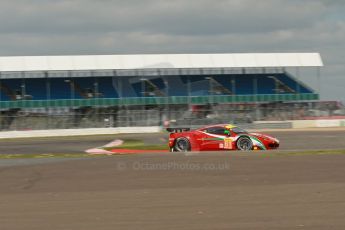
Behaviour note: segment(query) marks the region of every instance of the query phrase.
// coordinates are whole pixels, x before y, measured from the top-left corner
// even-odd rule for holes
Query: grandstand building
[[[0,57],[0,130],[93,127],[125,126],[138,125],[159,125],[196,119],[201,120],[206,119],[234,121],[234,116],[255,120],[267,118],[267,107],[274,105],[291,102],[311,103],[319,99],[318,93],[299,79],[289,70],[310,67],[316,68],[315,77],[319,77],[319,68],[323,66],[319,53],[250,53],[245,54],[183,54],[153,55],[98,55],[76,56],[42,56]]]

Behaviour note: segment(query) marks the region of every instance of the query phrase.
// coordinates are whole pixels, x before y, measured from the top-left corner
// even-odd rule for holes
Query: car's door
[[[208,151],[206,150],[213,151],[224,150],[226,138],[228,138],[230,134],[227,134],[227,130],[229,133],[229,130],[223,127],[219,126],[214,126],[216,127],[212,127],[206,128],[200,131],[205,135],[203,135],[202,140],[200,147],[201,150]]]

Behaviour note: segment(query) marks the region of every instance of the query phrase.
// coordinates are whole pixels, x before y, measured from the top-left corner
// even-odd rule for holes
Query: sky
[[[316,70],[307,69],[300,72],[300,79],[320,91],[322,100],[338,100],[345,101],[345,0],[188,0],[67,0],[0,0],[0,56],[53,55],[114,54],[186,53],[243,53],[266,52],[320,52],[325,66],[321,68],[321,79],[318,83]]]

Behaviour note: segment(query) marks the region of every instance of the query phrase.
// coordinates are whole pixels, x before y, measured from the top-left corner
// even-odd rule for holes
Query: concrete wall
[[[0,139],[9,138],[15,138],[38,137],[48,137],[67,136],[71,136],[94,135],[100,135],[126,133],[155,133],[161,131],[161,127],[157,126],[153,126],[151,127],[128,127],[106,128],[99,128],[77,129],[66,129],[46,130],[42,130],[20,131],[14,131],[0,132]]]
[[[329,119],[325,120],[299,120],[289,121],[292,122],[292,128],[311,128],[332,127],[340,127],[345,126],[345,120],[343,119],[340,120],[336,119]]]

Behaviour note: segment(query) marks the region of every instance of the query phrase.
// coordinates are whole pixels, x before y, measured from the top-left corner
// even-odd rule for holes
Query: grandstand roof
[[[101,55],[55,56],[16,56],[0,57],[0,72],[35,71],[49,71],[70,70],[74,71],[91,70],[111,70],[147,69],[200,68],[241,68],[264,67],[316,67],[323,66],[322,60],[319,53],[229,53],[224,53],[220,54],[156,54],[134,55]]]

